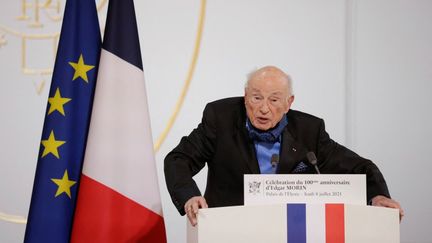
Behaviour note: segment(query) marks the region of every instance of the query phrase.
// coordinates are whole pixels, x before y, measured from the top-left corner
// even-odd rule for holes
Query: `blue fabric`
[[[52,103],[58,93],[62,98],[71,99],[62,105],[62,109],[58,110],[48,103],[45,118],[33,189],[24,242],[49,242],[64,243],[69,242],[72,226],[74,209],[76,202],[77,192],[86,143],[100,54],[101,40],[95,1],[91,0],[68,0],[66,3],[62,27],[49,95]],[[85,65],[93,66],[85,71],[87,76],[80,76],[73,80],[76,73],[78,73],[71,63],[78,65],[80,58]],[[50,144],[54,144],[55,149],[50,148]],[[60,186],[62,182],[66,183],[64,187]]]
[[[124,1],[119,0],[115,1],[110,1],[108,8],[105,33],[104,34],[103,48],[142,70],[143,70],[138,31],[137,26],[133,1]]]
[[[309,168],[309,166],[302,161],[303,162],[298,163],[296,167],[293,169],[292,173],[302,173],[306,172]]]
[[[246,126],[249,136],[253,141],[255,146],[256,154],[257,159],[259,164],[261,174],[275,174],[276,172],[277,166],[273,167],[271,163],[271,158],[273,154],[280,154],[281,135],[288,122],[286,115],[284,115],[281,120],[276,127],[267,131],[261,131],[255,128],[252,124],[249,119],[246,119]]]
[[[286,115],[284,115],[279,123],[274,128],[267,131],[261,131],[255,128],[252,124],[249,119],[246,119],[246,127],[248,131],[249,137],[254,141],[275,142],[279,140],[280,140],[280,136],[288,123],[288,121]]]
[[[268,142],[255,142],[256,155],[259,165],[261,174],[275,174],[276,172],[277,166],[273,167],[271,163],[271,158],[273,154],[275,154],[279,155],[280,149],[280,141],[274,143]]]

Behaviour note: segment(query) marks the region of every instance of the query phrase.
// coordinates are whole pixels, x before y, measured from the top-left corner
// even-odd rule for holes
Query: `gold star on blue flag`
[[[70,241],[74,209],[76,204],[77,190],[80,178],[90,118],[101,47],[101,39],[95,0],[67,0],[64,15],[52,80],[38,157],[33,189],[24,242],[48,242],[65,243]],[[72,81],[76,79],[81,79],[84,81]]]

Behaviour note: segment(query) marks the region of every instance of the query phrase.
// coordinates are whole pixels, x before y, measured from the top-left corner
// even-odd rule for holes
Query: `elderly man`
[[[167,186],[173,201],[182,216],[186,213],[192,225],[197,225],[196,216],[199,208],[239,205],[243,205],[243,174],[278,173],[282,174],[297,173],[315,173],[312,166],[307,163],[306,154],[311,150],[317,155],[319,171],[326,174],[367,174],[367,199],[373,205],[400,209],[401,217],[403,212],[399,204],[390,198],[385,180],[376,165],[371,161],[363,158],[332,140],[325,130],[324,121],[311,115],[290,109],[294,99],[290,77],[278,68],[267,65],[251,74],[246,84],[244,97],[236,97],[219,100],[207,104],[203,114],[202,122],[192,131],[190,135],[181,139],[180,144],[165,157],[165,175]],[[208,174],[206,191],[203,197],[192,177],[204,167],[206,162],[208,166]],[[279,155],[279,161],[277,165],[271,163],[271,157],[275,154]]]

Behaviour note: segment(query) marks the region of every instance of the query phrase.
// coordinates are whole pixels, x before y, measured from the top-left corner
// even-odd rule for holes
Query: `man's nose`
[[[260,107],[260,112],[264,114],[268,113],[269,112],[269,108],[267,103],[265,100],[262,105]]]

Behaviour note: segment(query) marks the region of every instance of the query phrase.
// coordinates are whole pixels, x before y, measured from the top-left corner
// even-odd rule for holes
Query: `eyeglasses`
[[[253,94],[247,97],[249,102],[254,105],[258,105],[260,106],[264,104],[264,101],[267,105],[275,107],[280,107],[284,106],[284,103],[287,102],[288,98],[285,98],[277,96],[273,96],[267,97],[267,98],[261,95],[255,94]]]

